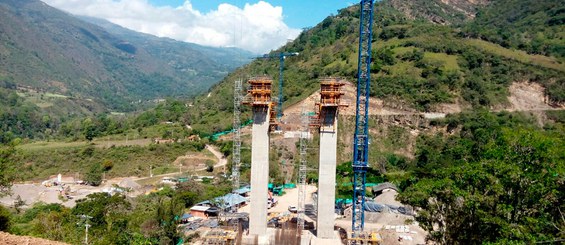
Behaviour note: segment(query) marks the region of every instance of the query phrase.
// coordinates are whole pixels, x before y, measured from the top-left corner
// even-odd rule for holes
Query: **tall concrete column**
[[[323,239],[332,239],[336,238],[334,233],[335,211],[335,197],[336,175],[336,166],[337,156],[336,152],[337,148],[337,108],[325,108],[324,118],[321,118],[320,136],[319,169],[318,196],[317,233],[317,237]]]
[[[251,235],[263,235],[267,234],[267,204],[268,192],[269,170],[269,132],[270,110],[268,106],[254,106],[253,109],[252,146],[251,179],[251,199],[250,208],[251,208],[249,224],[249,231]]]

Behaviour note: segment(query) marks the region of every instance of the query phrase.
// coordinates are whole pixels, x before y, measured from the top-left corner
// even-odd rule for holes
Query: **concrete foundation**
[[[308,245],[341,245],[343,244],[337,231],[336,231],[334,232],[333,232],[330,238],[327,238],[313,237]],[[305,245],[303,244],[302,244],[300,245]]]
[[[264,236],[267,232],[267,201],[268,197],[269,165],[269,129],[270,111],[269,107],[253,107],[252,149],[251,176],[251,192],[250,196],[251,200],[250,206],[251,210],[249,217],[249,234],[258,236],[259,240],[265,240],[260,236]]]
[[[317,238],[324,239],[334,239],[335,237],[334,229],[335,215],[335,197],[336,173],[337,125],[337,110],[327,111],[324,118],[322,118],[320,130],[320,145],[319,172],[317,220]]]

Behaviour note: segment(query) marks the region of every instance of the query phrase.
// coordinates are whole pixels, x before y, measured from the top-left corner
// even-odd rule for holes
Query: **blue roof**
[[[224,209],[246,202],[246,198],[243,197],[237,194],[229,193],[224,196],[215,198],[213,201],[219,205],[217,206]]]
[[[239,195],[243,194],[248,193],[252,190],[251,189],[249,186],[244,186],[246,187],[242,187],[234,191],[236,193],[241,194]]]
[[[193,216],[190,214],[185,213],[185,214],[182,215],[181,220],[183,219],[187,219]]]

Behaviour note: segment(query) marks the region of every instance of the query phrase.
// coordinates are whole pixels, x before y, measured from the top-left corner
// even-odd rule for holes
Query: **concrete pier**
[[[250,212],[249,229],[250,235],[254,235],[259,237],[258,241],[262,241],[261,236],[267,235],[267,205],[268,193],[269,171],[269,136],[270,106],[253,106],[252,149],[251,176],[251,192],[250,196],[251,200],[250,207],[252,211]]]
[[[335,197],[336,175],[336,165],[337,133],[337,108],[323,108],[326,110],[321,119],[320,132],[320,140],[319,177],[318,192],[317,237],[323,239],[335,239],[334,227],[335,215]]]

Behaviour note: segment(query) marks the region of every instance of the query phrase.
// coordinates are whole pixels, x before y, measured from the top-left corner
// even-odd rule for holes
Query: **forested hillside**
[[[371,84],[372,105],[369,122],[370,139],[367,182],[392,182],[400,188],[399,201],[418,210],[415,220],[427,232],[429,241],[439,244],[555,244],[565,240],[565,110],[565,58],[562,51],[563,40],[562,1],[470,0],[383,0],[376,4]],[[278,60],[261,59],[236,70],[206,93],[188,101],[168,100],[132,118],[117,113],[61,120],[43,115],[46,108],[54,109],[66,101],[79,108],[98,110],[95,102],[57,93],[33,93],[12,90],[15,84],[8,80],[0,90],[0,109],[0,119],[10,123],[1,125],[0,143],[0,189],[5,188],[16,177],[27,180],[45,177],[62,171],[101,172],[103,166],[110,177],[140,175],[157,162],[163,169],[171,167],[170,160],[188,150],[201,151],[205,144],[217,144],[227,160],[231,158],[231,138],[195,138],[193,142],[140,146],[109,146],[111,139],[154,138],[183,139],[192,134],[204,136],[232,128],[233,80],[266,74],[278,80]],[[117,243],[171,243],[180,240],[176,217],[196,203],[229,192],[228,174],[211,183],[186,182],[175,189],[166,188],[148,195],[134,198],[96,194],[88,196],[71,209],[52,204],[38,204],[21,213],[0,207],[0,230],[77,243],[84,233],[83,227],[77,226],[80,214],[91,215],[93,242],[98,244]],[[285,60],[285,109],[299,102],[319,90],[319,78],[337,75],[355,83],[357,70],[359,6],[352,6],[306,30],[295,40],[277,51],[301,53]],[[336,195],[340,198],[351,198],[351,163],[354,117],[351,112],[339,115],[337,184]],[[275,184],[282,184],[291,172],[290,182],[295,182],[299,156],[295,143],[281,135],[272,134],[269,166],[270,176]],[[249,181],[251,156],[247,131],[243,130],[241,182]],[[308,143],[307,169],[317,169],[319,139],[314,131],[313,140]],[[21,141],[15,137],[62,139],[78,142],[60,143],[39,142],[16,147]],[[143,45],[132,42],[119,46],[127,53]],[[515,106],[516,100],[526,104],[532,101],[543,106],[522,108]],[[307,182],[316,183],[318,171],[308,171]],[[244,109],[242,123],[249,119],[249,109]],[[352,86],[346,84],[348,94],[354,94]],[[78,111],[58,109],[71,114]],[[192,237],[183,237],[188,243]]]
[[[558,105],[565,101],[565,59],[557,52],[562,44],[563,25],[548,26],[549,16],[543,21],[532,22],[528,27],[531,33],[541,31],[547,35],[556,36],[560,43],[550,42],[545,44],[546,50],[556,50],[548,53],[537,53],[472,37],[473,30],[479,30],[488,23],[494,23],[506,17],[510,19],[533,18],[546,12],[558,12],[561,7],[556,0],[545,2],[541,11],[531,3],[531,10],[518,12],[505,11],[503,16],[487,14],[504,5],[511,9],[518,7],[514,1],[503,0],[487,5],[471,5],[478,9],[477,18],[457,25],[439,25],[426,18],[407,17],[404,12],[394,8],[396,1],[383,1],[376,4],[376,22],[374,33],[371,95],[385,100],[386,104],[423,111],[441,111],[444,104],[454,104],[464,109],[504,107],[508,102],[508,88],[513,81],[528,81],[542,84],[551,104]],[[294,41],[277,51],[300,52],[299,56],[287,58],[285,62],[285,108],[312,93],[318,88],[318,79],[327,76],[343,77],[354,82],[356,74],[358,27],[358,6],[343,9],[335,16],[328,17],[318,25],[304,32]],[[201,96],[195,99],[186,120],[202,131],[219,131],[230,127],[229,114],[232,107],[231,97],[233,80],[255,75],[267,74],[278,80],[278,60],[257,60],[231,74],[221,83],[210,90],[211,97]],[[414,1],[409,7],[414,11],[427,11],[428,15],[433,14],[448,16],[457,16],[456,12],[446,15],[445,9],[437,9],[425,1]],[[511,28],[500,27],[501,33]],[[523,10],[529,7],[520,6]]]
[[[0,2],[0,81],[46,93],[58,94],[76,99],[88,100],[112,110],[126,111],[138,108],[134,101],[146,101],[167,96],[178,97],[194,96],[206,90],[233,69],[247,62],[232,55],[238,51],[231,49],[214,49],[186,43],[139,34],[122,29],[123,36],[111,33],[100,27],[86,22],[49,6],[38,0],[8,1]]]
[[[104,22],[97,21],[101,26],[88,23],[36,0],[11,0],[0,2],[0,92],[3,96],[0,100],[0,142],[6,142],[5,138],[19,137],[26,138],[43,138],[56,135],[61,129],[61,125],[88,116],[118,112],[130,112],[156,106],[157,99],[174,98],[189,98],[204,92],[235,68],[248,62],[249,52],[231,48],[211,48],[138,33]]]
[[[398,114],[375,113],[370,120],[369,179],[374,182],[391,181],[401,188],[400,201],[420,209],[417,221],[429,234],[428,239],[439,244],[516,244],[559,241],[565,238],[563,215],[565,194],[562,187],[565,183],[564,127],[565,79],[565,61],[560,50],[563,43],[563,24],[556,24],[561,8],[560,1],[529,2],[505,0],[493,1],[405,1],[399,10],[397,1],[384,1],[376,3],[376,23],[374,32],[371,95],[382,103],[374,111],[398,109]],[[297,52],[301,55],[285,59],[285,108],[295,104],[319,89],[319,78],[337,75],[355,83],[357,66],[358,6],[353,6],[325,19],[318,25],[304,32],[294,41],[277,51]],[[184,120],[203,134],[231,128],[232,101],[234,80],[267,73],[278,81],[278,60],[257,60],[231,74],[207,94],[192,101]],[[341,115],[338,149],[337,197],[346,198],[352,196],[350,167],[353,124],[353,116]],[[541,85],[539,102],[546,106],[542,109],[513,109],[511,87],[517,84]],[[276,154],[271,160],[272,177],[278,182],[286,153],[278,138],[273,136],[272,141]],[[445,119],[425,119],[423,112],[448,113]],[[313,153],[308,158],[309,168],[317,168],[317,154]],[[453,7],[450,2],[461,4],[474,12],[461,11],[461,6]],[[316,181],[316,174],[309,174],[307,179]],[[318,147],[315,138],[308,149]]]

